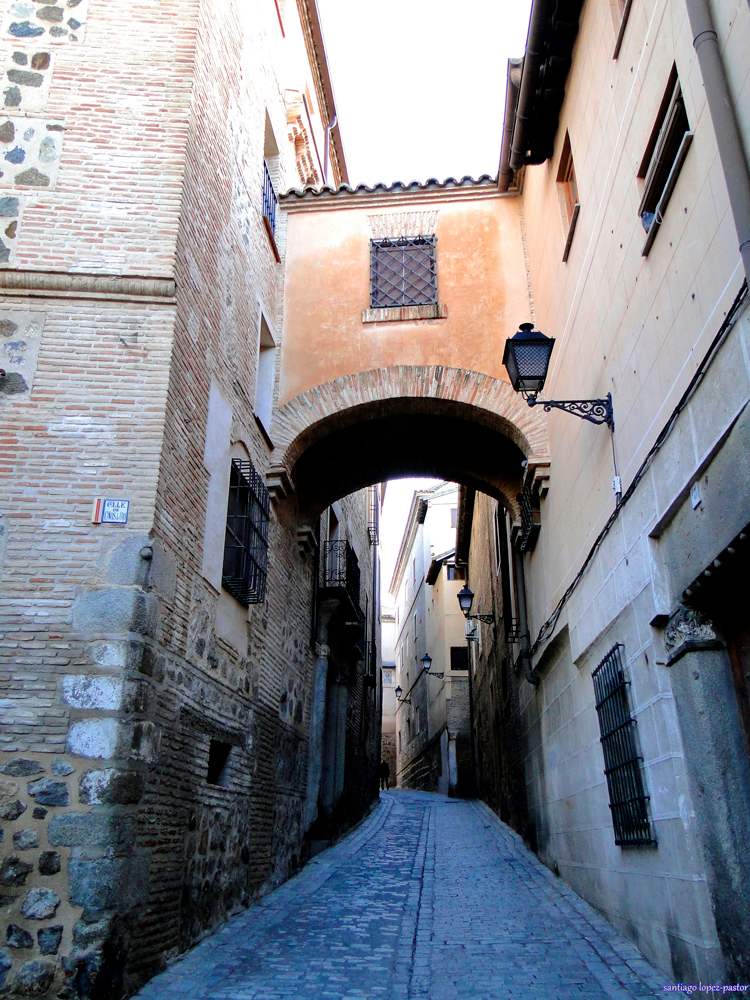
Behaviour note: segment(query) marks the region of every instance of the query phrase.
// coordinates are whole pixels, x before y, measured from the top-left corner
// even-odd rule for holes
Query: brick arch
[[[540,408],[531,409],[507,382],[482,373],[440,366],[395,366],[341,377],[295,397],[275,411],[273,433],[275,443],[271,481],[287,478],[298,487],[314,477],[304,468],[317,458],[322,475],[334,479],[309,503],[313,509],[339,489],[338,495],[366,484],[368,451],[380,433],[393,435],[395,427],[404,427],[405,440],[393,443],[393,463],[381,456],[369,481],[377,481],[379,476],[406,475],[412,471],[454,479],[493,495],[514,511],[522,477],[521,458],[534,463],[548,461],[546,420]],[[444,439],[445,452],[420,469],[419,454],[439,451]],[[339,456],[327,453],[339,447]]]

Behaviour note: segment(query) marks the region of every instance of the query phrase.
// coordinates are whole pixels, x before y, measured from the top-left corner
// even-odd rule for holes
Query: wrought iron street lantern
[[[395,693],[398,703],[405,703],[411,705],[410,699],[406,698],[402,698],[403,690],[399,684],[395,689]]]
[[[554,408],[563,410],[595,424],[607,424],[614,432],[613,406],[610,392],[604,399],[582,400],[538,400],[537,396],[544,386],[555,341],[539,331],[534,331],[532,323],[522,323],[514,336],[506,340],[503,361],[515,391],[522,393],[529,406],[542,405],[547,413]]]
[[[440,672],[430,673],[432,663],[432,659],[428,653],[425,653],[421,660],[424,671],[431,676],[441,679],[444,679],[444,673]]]
[[[474,594],[466,584],[458,593],[457,597],[461,611],[467,620],[478,620],[487,624],[491,624],[495,622],[495,616],[486,614],[470,614],[473,602]]]
[[[555,341],[539,331],[534,332],[534,323],[522,323],[514,337],[506,340],[503,361],[515,391],[535,395],[543,390]]]

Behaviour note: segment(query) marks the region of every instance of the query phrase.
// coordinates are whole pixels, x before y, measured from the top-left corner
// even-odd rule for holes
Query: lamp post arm
[[[497,618],[493,615],[487,614],[466,614],[465,617],[468,620],[477,620],[482,622],[486,624],[494,624]],[[502,615],[498,616],[498,617],[502,618]]]
[[[546,413],[555,408],[570,413],[595,424],[606,424],[614,432],[614,421],[611,392],[604,399],[583,400],[538,400],[535,394],[526,394],[526,400],[529,406],[542,405]]]

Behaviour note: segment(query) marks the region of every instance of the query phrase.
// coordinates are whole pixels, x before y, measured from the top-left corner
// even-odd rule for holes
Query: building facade
[[[532,840],[541,858],[635,941],[648,957],[678,981],[744,982],[750,972],[750,868],[750,741],[746,629],[748,586],[741,569],[749,524],[747,447],[750,209],[750,90],[746,53],[750,40],[749,7],[717,3],[549,4],[534,2],[526,62],[511,65],[501,188],[519,187],[532,293],[528,316],[555,344],[544,399],[613,399],[614,428],[596,425],[553,407],[548,418],[550,468],[526,470],[520,518],[487,496],[467,494],[458,545],[482,610],[500,609],[504,621],[483,628],[483,645],[475,659],[477,737],[483,794],[501,814]]]
[[[379,730],[377,559],[366,490],[319,507],[300,530],[286,483],[270,476],[283,315],[286,234],[275,195],[293,184],[347,179],[315,4],[178,0],[139,13],[125,0],[53,2],[43,7],[14,1],[3,3],[2,234],[0,277],[0,405],[5,468],[0,545],[2,620],[2,752],[0,790],[2,823],[0,979],[11,995],[119,998],[240,908],[279,883],[362,812],[377,793]]]
[[[389,765],[389,787],[396,786],[397,764],[396,741],[396,722],[397,702],[395,694],[396,683],[395,622],[395,609],[389,606],[383,606],[381,614],[381,644],[382,668],[381,672],[382,690],[381,759]]]
[[[464,574],[455,561],[458,486],[450,482],[414,494],[390,587],[395,599],[396,629],[396,681],[402,691],[396,705],[397,776],[399,786],[456,795],[467,795],[471,789],[471,749],[469,740],[467,647],[464,632],[464,622],[456,598]]]

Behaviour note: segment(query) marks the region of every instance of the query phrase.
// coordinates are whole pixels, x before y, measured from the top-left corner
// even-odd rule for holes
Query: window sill
[[[581,206],[579,202],[574,205],[572,215],[570,220],[568,232],[562,258],[562,262],[567,262],[569,255],[579,215]]]
[[[281,258],[275,239],[271,223],[267,216],[264,215],[262,218],[272,252],[277,263],[281,263]]]
[[[429,305],[375,308],[365,309],[362,313],[362,323],[397,322],[421,320],[444,319],[448,316],[447,306],[438,304]]]

